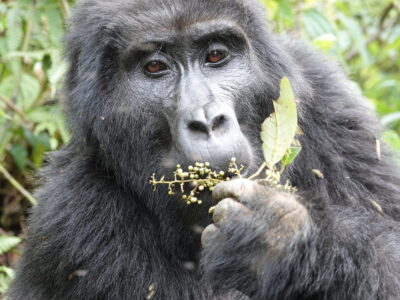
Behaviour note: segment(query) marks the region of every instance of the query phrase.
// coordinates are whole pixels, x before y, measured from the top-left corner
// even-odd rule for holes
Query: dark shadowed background
[[[68,141],[68,133],[64,126],[59,104],[61,100],[63,76],[66,66],[62,59],[62,37],[66,26],[65,21],[69,15],[74,1],[62,0],[0,0],[0,295],[4,292],[13,274],[12,266],[16,263],[24,236],[27,209],[37,202],[31,194],[35,184],[34,171],[42,165],[46,152],[57,149]],[[400,3],[393,0],[309,0],[305,1],[285,0],[263,0],[268,10],[271,25],[276,31],[302,38],[312,47],[319,49],[341,64],[347,74],[354,82],[354,89],[364,94],[368,104],[375,109],[384,127],[382,139],[400,154]]]

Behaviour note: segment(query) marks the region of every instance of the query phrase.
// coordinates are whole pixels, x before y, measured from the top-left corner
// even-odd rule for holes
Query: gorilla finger
[[[226,198],[222,200],[216,205],[213,215],[213,222],[218,226],[229,218],[236,215],[240,215],[244,214],[251,215],[251,211],[246,207],[240,203],[230,198]]]
[[[212,241],[217,241],[215,240],[220,239],[219,234],[219,229],[213,224],[209,224],[203,231],[201,237],[201,243],[204,248],[206,245]]]
[[[247,179],[236,179],[226,182],[224,182],[217,184],[212,194],[214,200],[219,201],[225,198],[232,198],[238,201],[242,201],[241,196],[242,196],[244,192],[248,193],[248,191],[253,191],[255,182],[252,181]]]

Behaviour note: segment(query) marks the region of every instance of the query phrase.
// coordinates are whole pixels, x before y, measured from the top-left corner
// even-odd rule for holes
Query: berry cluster
[[[178,164],[175,171],[173,173],[174,179],[169,181],[165,179],[165,175],[159,180],[155,179],[155,174],[152,175],[150,182],[154,187],[156,189],[157,184],[168,184],[168,195],[174,195],[176,189],[180,189],[182,199],[189,205],[195,203],[202,204],[202,201],[197,197],[200,193],[206,190],[213,191],[215,185],[221,182],[230,180],[230,177],[223,171],[216,171],[211,169],[208,162],[203,163],[197,162],[193,166],[191,165],[185,170]],[[244,169],[242,165],[239,169],[236,163],[236,159],[232,158],[229,165],[228,172],[240,178],[241,178],[240,172]],[[190,193],[185,193],[185,184],[189,184],[191,187]]]

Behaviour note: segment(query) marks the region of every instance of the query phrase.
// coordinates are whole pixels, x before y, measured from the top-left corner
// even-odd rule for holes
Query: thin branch
[[[27,115],[14,104],[13,102],[1,95],[0,96],[0,101],[1,101],[6,104],[6,106],[20,116],[23,120],[24,121],[31,125],[32,125],[32,123],[29,119]]]
[[[29,119],[24,112],[17,107],[13,102],[1,95],[0,96],[0,101],[1,101],[6,104],[7,107],[19,115],[25,122],[29,122]]]
[[[27,21],[27,24],[26,33],[24,37],[22,48],[23,53],[24,52],[27,51],[31,37],[32,30],[33,26],[33,20],[35,16],[35,12],[36,4],[34,0],[31,6],[31,14]]]
[[[27,191],[8,171],[0,164],[0,172],[5,178],[7,180],[30,202],[32,206],[36,206],[38,202],[37,201],[32,195],[32,194]]]
[[[60,2],[62,10],[64,17],[64,19],[70,18],[69,17],[71,13],[70,10],[70,7],[67,0],[62,0],[58,1]]]
[[[256,173],[249,177],[248,179],[251,180],[259,176],[264,169],[267,168],[267,164],[264,162],[261,166]]]

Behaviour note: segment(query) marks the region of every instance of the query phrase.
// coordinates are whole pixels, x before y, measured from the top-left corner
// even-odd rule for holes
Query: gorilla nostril
[[[221,116],[217,116],[214,120],[212,124],[212,131],[213,131],[223,126],[223,125],[226,121],[226,117],[223,115],[219,115]]]
[[[188,125],[189,130],[196,132],[209,133],[208,126],[202,122],[198,121],[190,121]]]

